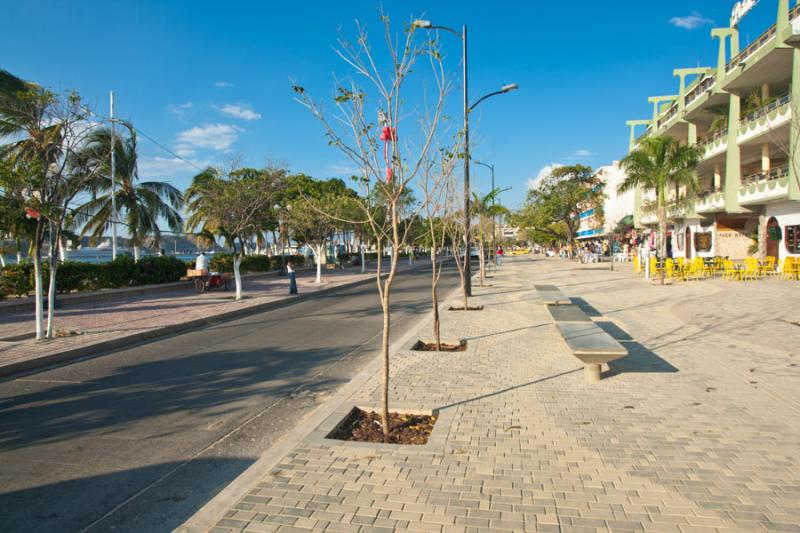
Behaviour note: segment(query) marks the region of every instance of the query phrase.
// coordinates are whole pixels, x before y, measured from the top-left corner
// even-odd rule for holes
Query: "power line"
[[[177,159],[189,165],[198,170],[203,171],[205,169],[182,157],[149,135],[138,127],[134,127],[137,134],[140,135]],[[114,119],[87,108],[85,108],[87,112],[105,121],[112,122],[126,122],[119,119]]]

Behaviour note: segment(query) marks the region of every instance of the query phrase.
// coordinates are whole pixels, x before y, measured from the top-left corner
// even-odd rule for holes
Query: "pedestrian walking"
[[[286,266],[289,279],[289,294],[298,294],[296,279],[296,275],[293,263],[289,261]]]
[[[496,265],[497,267],[501,267],[502,265],[504,252],[501,246],[498,246],[498,247],[496,251]]]

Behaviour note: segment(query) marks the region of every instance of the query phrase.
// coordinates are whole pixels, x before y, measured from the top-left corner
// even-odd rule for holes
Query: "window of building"
[[[712,248],[712,232],[696,232],[694,235],[695,248],[697,252],[710,252]]]
[[[785,237],[784,241],[787,252],[791,254],[796,254],[800,253],[800,225],[785,226]]]

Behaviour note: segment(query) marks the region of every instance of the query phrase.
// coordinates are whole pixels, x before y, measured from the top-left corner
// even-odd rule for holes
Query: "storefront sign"
[[[734,6],[731,14],[730,21],[730,26],[732,27],[736,26],[741,19],[758,3],[758,0],[739,0]]]

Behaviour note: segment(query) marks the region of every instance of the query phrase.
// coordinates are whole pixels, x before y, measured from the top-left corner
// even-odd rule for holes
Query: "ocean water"
[[[111,252],[79,251],[76,254],[75,251],[71,251],[67,253],[67,258],[69,261],[73,261],[97,264],[109,262],[111,261]],[[193,262],[196,258],[198,254],[177,254],[177,258],[187,262]],[[16,254],[4,254],[4,257],[6,264],[12,264],[16,263]],[[165,254],[169,256],[173,256],[173,254]]]

